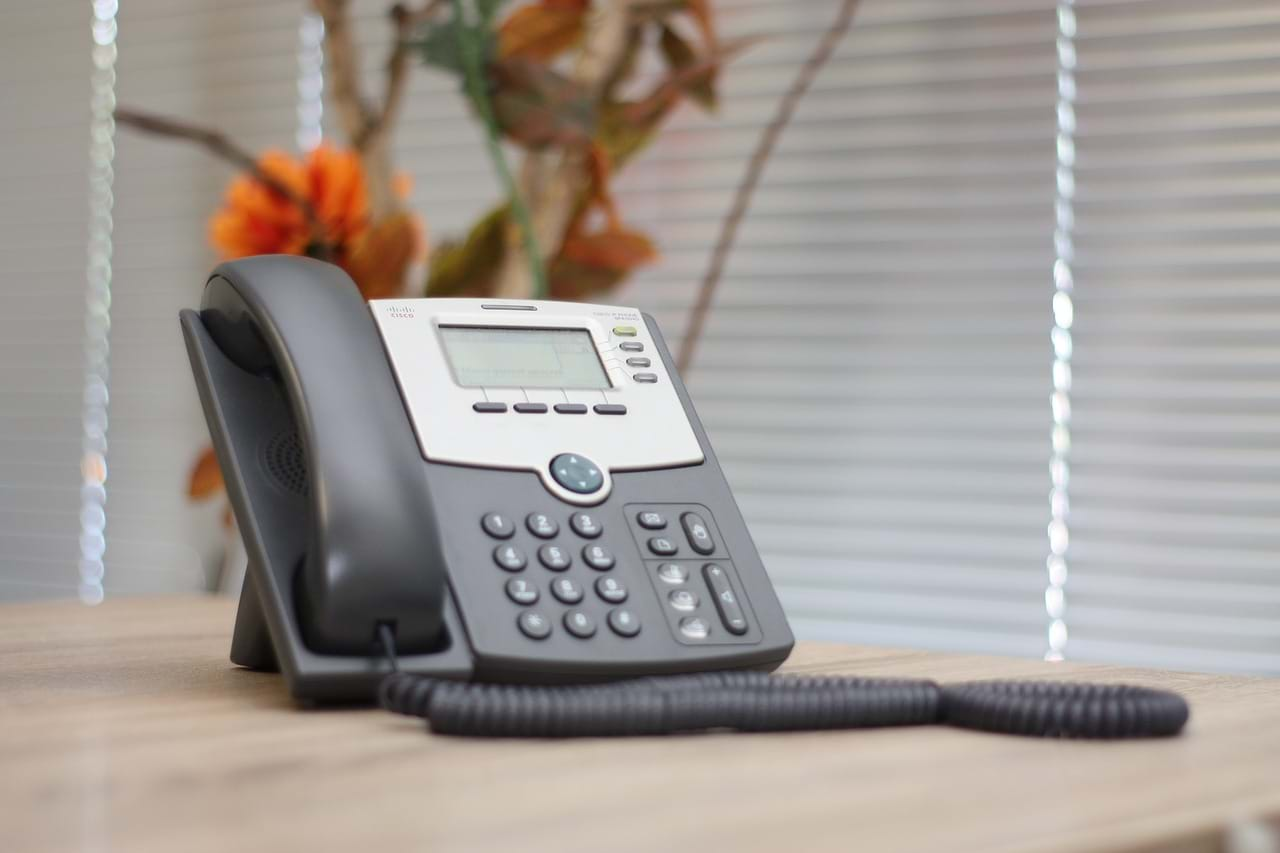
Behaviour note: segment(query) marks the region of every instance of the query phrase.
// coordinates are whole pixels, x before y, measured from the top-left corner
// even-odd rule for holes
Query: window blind
[[[1176,0],[1119,3],[1082,0],[1077,5],[1076,307],[1071,499],[1071,572],[1066,591],[1073,656],[1172,666],[1280,673],[1280,288],[1280,136],[1280,6],[1264,2],[1193,3]]]
[[[0,13],[0,88],[5,114],[0,131],[0,263],[5,271],[0,296],[0,599],[22,599],[76,591],[77,579],[83,369],[82,332],[84,328],[89,136],[90,18],[85,4],[24,2],[8,3]]]
[[[1068,657],[1203,668],[1280,672],[1280,583],[1270,568],[1280,547],[1269,523],[1280,500],[1277,408],[1275,197],[1280,167],[1275,135],[1280,15],[1263,0],[1225,0],[1210,6],[1179,0],[864,0],[852,30],[805,100],[770,164],[733,255],[687,383],[800,637],[1037,655],[1045,652],[1052,387],[1067,380],[1070,426],[1065,601]],[[82,369],[88,54],[87,12],[78,2],[24,3],[5,9],[0,84],[31,106],[4,127],[0,249],[34,285],[4,290],[4,351],[35,355],[33,369],[8,358],[0,371],[1,597],[46,593],[54,572],[74,591]],[[221,541],[216,506],[193,508],[182,497],[188,466],[206,439],[173,316],[195,301],[212,258],[203,231],[231,172],[198,150],[122,132],[116,146],[107,572],[107,593],[198,588]],[[676,348],[718,225],[761,127],[836,11],[837,1],[716,0],[724,36],[766,35],[725,73],[718,117],[682,108],[654,146],[619,179],[624,218],[654,234],[663,257],[610,299],[653,312]],[[291,147],[299,126],[298,3],[131,0],[120,9],[119,101],[220,126],[248,148]],[[413,205],[427,217],[433,242],[459,234],[501,194],[452,77],[417,69],[396,138],[398,166],[414,178]],[[1072,275],[1071,371],[1053,373],[1054,267],[1067,254]],[[379,80],[389,31],[384,0],[356,0],[357,32],[369,81]],[[1062,5],[1071,9],[1070,149],[1062,148]],[[34,61],[50,70],[43,97],[21,81]],[[1068,242],[1061,237],[1064,186],[1070,206]]]

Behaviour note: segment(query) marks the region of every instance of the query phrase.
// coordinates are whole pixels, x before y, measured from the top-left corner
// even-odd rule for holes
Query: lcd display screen
[[[611,386],[589,332],[583,329],[552,329],[503,327],[440,326],[438,331],[456,381],[462,387],[503,387],[577,389],[607,389]]]

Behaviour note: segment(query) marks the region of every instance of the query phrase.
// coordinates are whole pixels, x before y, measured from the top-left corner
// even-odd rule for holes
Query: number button
[[[576,637],[584,639],[593,636],[596,632],[596,625],[593,619],[587,614],[579,610],[571,610],[564,615],[564,624],[567,631]]]
[[[520,549],[512,545],[503,545],[497,547],[494,551],[493,557],[497,565],[506,571],[515,572],[523,570],[528,562],[525,555]]]
[[[593,539],[601,535],[603,529],[599,521],[593,515],[584,512],[580,512],[572,515],[570,519],[570,526],[578,535],[584,538]]]
[[[523,578],[513,578],[508,580],[505,587],[508,597],[515,603],[527,606],[537,602],[539,594],[535,585]]]
[[[650,551],[655,554],[661,556],[670,556],[676,554],[678,549],[674,542],[665,537],[653,537],[648,540],[648,546]]]
[[[616,578],[611,576],[604,576],[597,579],[595,586],[596,592],[601,599],[609,603],[617,604],[626,600],[628,593],[624,584]]]
[[[639,619],[629,610],[622,608],[615,608],[609,612],[607,619],[610,628],[617,634],[623,637],[634,637],[641,631],[641,625]]]
[[[703,518],[696,513],[688,512],[681,515],[681,523],[688,541],[693,550],[702,555],[711,555],[715,549],[715,542]]]
[[[543,545],[538,552],[539,561],[548,569],[554,571],[564,571],[570,567],[572,560],[568,552],[558,545]]]
[[[638,513],[637,518],[637,522],[642,528],[650,530],[657,530],[664,529],[667,524],[666,518],[657,512],[648,511]]]
[[[526,517],[526,525],[531,533],[539,538],[548,539],[552,538],[559,533],[559,524],[548,515],[541,513],[532,513]]]
[[[599,571],[605,571],[611,569],[615,564],[615,558],[607,548],[599,545],[584,546],[582,554],[584,560],[590,567]]]
[[[561,577],[552,582],[551,587],[552,592],[556,599],[565,604],[575,604],[581,602],[584,596],[582,587],[569,577]]]
[[[518,615],[517,622],[520,631],[530,638],[538,640],[547,638],[551,633],[551,625],[549,620],[544,616],[536,611],[527,610]]]
[[[513,522],[504,515],[495,512],[484,515],[481,522],[483,530],[490,536],[497,539],[508,539],[514,534],[515,528]]]

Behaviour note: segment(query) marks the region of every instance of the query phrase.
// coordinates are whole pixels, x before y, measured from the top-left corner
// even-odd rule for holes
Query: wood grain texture
[[[1072,678],[1130,682],[1180,690],[1193,702],[1189,732],[1175,740],[1119,743],[1056,742],[994,736],[939,727],[816,734],[702,736],[561,742],[483,741],[427,736],[419,724],[374,710],[296,711],[275,676],[238,670],[226,660],[235,605],[212,599],[113,600],[93,609],[66,603],[0,606],[0,851],[547,850],[551,851],[950,850],[1222,849],[1224,830],[1234,822],[1280,816],[1280,681],[827,645],[800,645],[787,670],[933,678],[944,681],[999,677]]]

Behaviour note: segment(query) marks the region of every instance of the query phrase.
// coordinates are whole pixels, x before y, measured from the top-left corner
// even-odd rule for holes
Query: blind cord
[[[451,681],[398,671],[393,627],[381,624],[377,642],[393,670],[377,687],[378,704],[388,711],[424,719],[434,733],[482,737],[562,738],[672,734],[719,730],[754,732],[844,729],[940,724],[1007,734],[1062,738],[1112,739],[1171,736],[1180,732],[1190,716],[1187,702],[1176,693],[1134,686],[1052,682],[989,681],[942,685],[926,680],[779,675],[750,671],[700,673],[571,686],[533,686]]]

